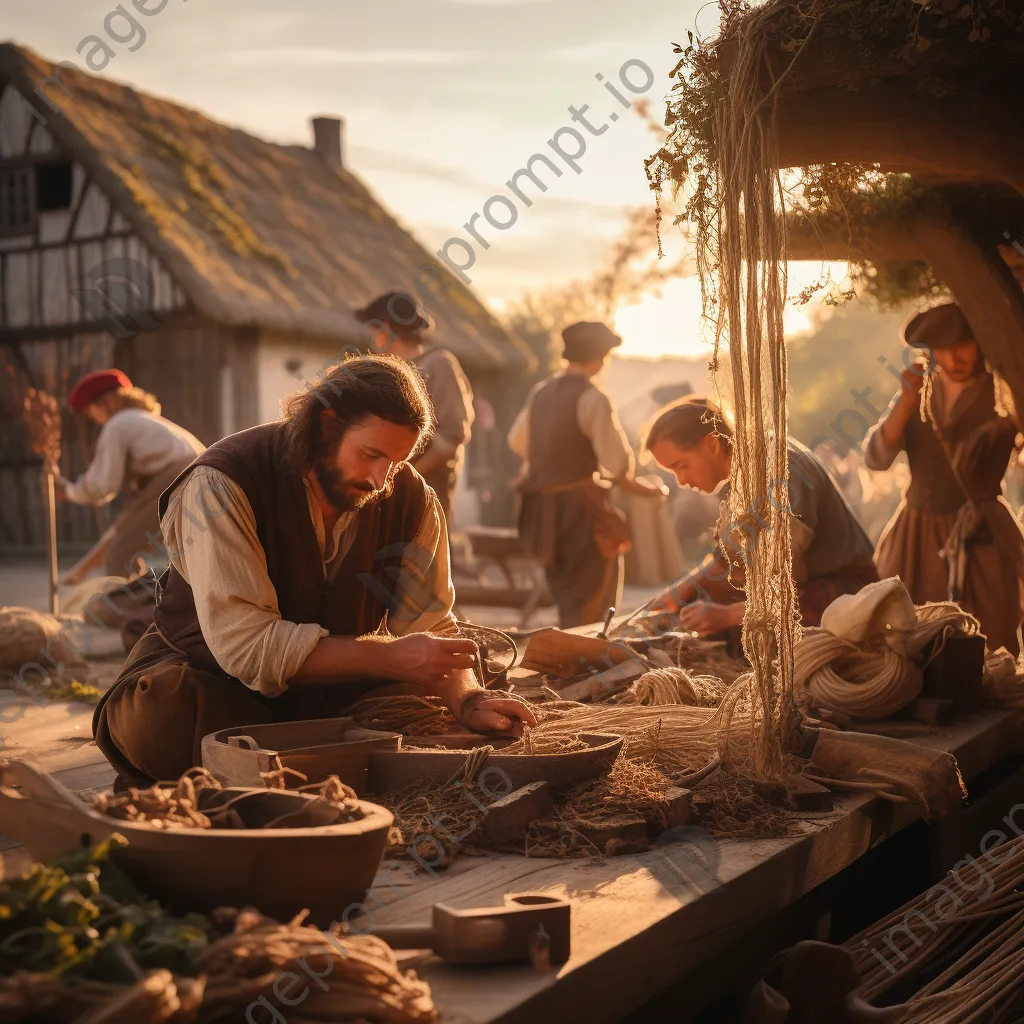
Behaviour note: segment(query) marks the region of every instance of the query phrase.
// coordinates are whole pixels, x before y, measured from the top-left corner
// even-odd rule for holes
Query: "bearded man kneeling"
[[[422,380],[411,365],[390,356],[347,359],[286,401],[283,420],[233,434],[210,447],[180,475],[160,498],[161,527],[170,558],[153,624],[134,647],[120,675],[96,711],[93,724],[97,745],[127,783],[172,779],[200,761],[202,736],[228,727],[336,716],[368,691],[437,695],[466,727],[480,731],[512,731],[535,720],[524,702],[491,697],[472,674],[477,652],[473,641],[434,635],[455,629],[447,528],[436,497],[409,462],[430,439],[431,408]]]

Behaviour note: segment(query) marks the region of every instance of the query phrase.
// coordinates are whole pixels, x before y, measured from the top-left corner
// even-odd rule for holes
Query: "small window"
[[[30,233],[34,227],[32,187],[32,167],[21,167],[9,169],[0,170],[0,234],[9,234]]]
[[[62,210],[70,208],[72,195],[72,165],[69,161],[60,163],[37,165],[35,169],[36,201],[38,212]]]

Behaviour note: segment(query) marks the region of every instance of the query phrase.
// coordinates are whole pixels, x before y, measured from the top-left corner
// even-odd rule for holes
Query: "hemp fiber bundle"
[[[727,548],[737,547],[734,569],[742,567],[745,577],[746,605],[743,626],[743,648],[753,670],[745,679],[751,715],[744,722],[733,713],[745,690],[735,688],[723,704],[722,757],[751,775],[781,781],[785,776],[786,737],[794,710],[793,650],[798,631],[788,516],[787,358],[783,330],[783,311],[787,287],[782,187],[778,171],[774,91],[764,94],[767,36],[761,27],[770,7],[733,20],[729,51],[716,54],[726,98],[713,107],[711,166],[699,169],[712,181],[712,207],[697,224],[697,261],[706,312],[715,323],[713,370],[717,370],[720,345],[728,343],[735,419],[729,498],[720,523],[720,534]],[[749,729],[751,741],[736,749],[734,733]]]
[[[885,638],[868,642],[854,642],[820,628],[805,628],[795,651],[795,678],[797,689],[808,691],[816,706],[864,719],[885,718],[903,709],[920,694],[924,681],[924,652],[932,642],[938,640],[928,659],[934,658],[949,638],[956,636],[975,636],[980,630],[979,621],[952,602],[938,602],[915,607],[917,624],[906,630],[894,631]]]
[[[943,881],[847,941],[843,946],[853,955],[861,978],[860,994],[870,1001],[918,976],[930,980],[907,1001],[909,1012],[901,1021],[935,1024],[1018,1019],[1004,1015],[1024,994],[1024,842],[1019,835],[985,852],[978,859],[970,858],[948,873]]]

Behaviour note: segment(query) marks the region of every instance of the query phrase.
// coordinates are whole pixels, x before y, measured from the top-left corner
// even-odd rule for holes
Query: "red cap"
[[[82,377],[71,390],[68,396],[68,403],[72,409],[81,411],[105,394],[120,389],[131,389],[133,385],[127,376],[120,369],[112,368],[90,372]]]

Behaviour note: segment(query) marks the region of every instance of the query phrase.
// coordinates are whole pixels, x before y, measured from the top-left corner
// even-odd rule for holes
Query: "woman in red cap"
[[[1003,646],[1018,654],[1018,628],[1024,615],[1024,533],[1002,494],[1002,482],[1019,427],[1013,416],[997,413],[994,376],[987,370],[969,322],[956,304],[948,302],[913,315],[904,326],[901,338],[908,347],[929,351],[934,366],[915,365],[902,372],[901,389],[868,438],[864,462],[871,470],[888,470],[901,450],[906,450],[912,479],[898,509],[879,541],[875,559],[882,577],[899,576],[916,603],[954,600],[979,619],[990,650]]]
[[[117,368],[91,372],[77,382],[68,396],[69,407],[101,425],[93,461],[77,481],[57,480],[57,496],[79,504],[104,505],[123,491],[130,490],[133,496],[94,547],[65,575],[64,582],[72,585],[85,579],[92,570],[102,565],[108,576],[132,577],[138,570],[137,561],[162,552],[157,506],[159,495],[205,447],[190,432],[160,416],[161,407],[154,396],[133,385],[127,376]]]

